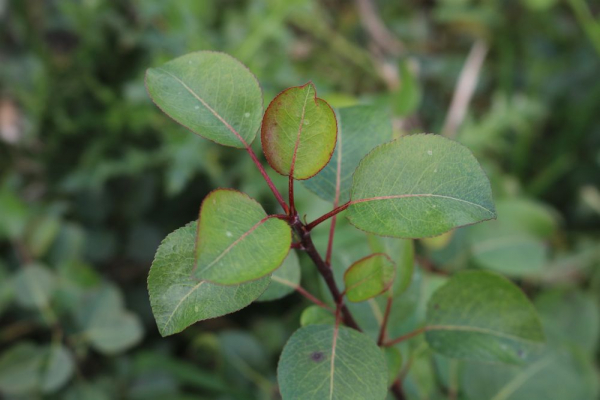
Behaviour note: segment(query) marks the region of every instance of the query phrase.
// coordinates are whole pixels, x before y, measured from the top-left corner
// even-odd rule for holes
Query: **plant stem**
[[[340,305],[341,312],[344,323],[349,327],[361,331],[361,330],[347,307],[343,302],[343,298],[335,282],[332,271],[322,258],[313,243],[308,227],[304,225],[296,215],[292,225],[300,237],[305,250],[307,254],[313,261],[317,267],[318,270],[324,279],[333,297],[335,303]]]
[[[286,214],[289,214],[289,209],[283,198],[268,175],[263,166],[250,146],[246,144],[245,148],[248,153],[259,170],[269,187],[273,193]]]
[[[325,262],[328,266],[331,266],[331,259],[333,247],[333,242],[335,231],[336,219],[336,215],[334,215],[331,220],[327,249],[326,253]]]
[[[386,308],[385,310],[383,319],[377,344],[380,346],[382,345],[385,339],[388,320],[389,320],[389,316],[391,311],[393,299],[390,295],[387,300]]]
[[[397,400],[405,400],[406,398],[403,392],[401,384],[400,379],[396,379],[390,388],[390,390],[394,396]]]
[[[401,336],[391,341],[383,343],[384,348],[385,347],[389,347],[401,342],[407,340],[424,332],[427,331],[427,327],[423,327],[418,329],[417,329],[407,334]]]
[[[272,280],[280,283],[284,285],[292,288],[309,300],[315,304],[333,313],[333,311],[330,307],[320,300],[313,295],[301,286],[287,280],[280,278],[276,276],[272,276]]]
[[[293,216],[296,212],[294,197],[294,180],[291,174],[290,173],[289,180],[289,203],[290,207],[289,214]]]
[[[349,202],[346,203],[340,206],[335,208],[331,211],[323,215],[310,223],[306,225],[306,229],[309,231],[321,223],[341,212],[347,209],[351,204],[350,200]]]

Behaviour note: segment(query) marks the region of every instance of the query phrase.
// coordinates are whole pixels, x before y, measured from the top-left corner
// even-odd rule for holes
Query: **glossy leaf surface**
[[[323,100],[316,97],[316,89],[310,82],[303,86],[289,88],[278,95],[270,104],[265,113],[262,125],[261,136],[264,153],[270,165],[280,174],[301,180],[310,178],[319,172],[329,161],[336,145],[337,125],[336,119],[333,109]]]

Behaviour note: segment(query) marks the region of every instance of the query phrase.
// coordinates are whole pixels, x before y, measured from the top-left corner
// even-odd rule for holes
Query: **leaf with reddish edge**
[[[180,332],[195,322],[218,317],[237,311],[245,307],[255,300],[263,293],[270,283],[270,275],[254,281],[234,286],[225,286],[197,280],[192,277],[195,260],[196,235],[197,231],[196,222],[192,222],[168,235],[162,242],[157,251],[148,276],[148,289],[152,311],[161,335],[166,336]]]
[[[326,101],[316,97],[316,90],[313,84],[310,82],[302,86],[289,88],[276,96],[267,109],[262,123],[261,138],[264,152],[269,163],[278,173],[300,180],[308,179],[318,173],[329,161],[335,149],[337,132],[337,123],[334,111]]]
[[[396,270],[396,266],[392,260],[384,253],[376,253],[363,258],[352,264],[344,274],[344,280],[346,288],[346,295],[349,300],[353,302],[361,302],[377,296],[390,288],[394,280]]]
[[[287,255],[291,245],[291,228],[286,222],[273,216],[268,216],[260,204],[243,193],[233,190],[218,189],[210,193],[204,200],[201,207],[198,226],[196,267],[193,274],[196,279],[224,285],[234,285],[258,279],[272,272],[280,266]]]
[[[316,175],[312,178],[303,182],[306,187],[323,199],[338,204],[342,204],[350,200],[350,193],[352,182],[352,176],[361,159],[373,148],[392,139],[392,126],[388,111],[384,108],[373,105],[358,105],[354,106],[336,109],[338,123],[337,144],[330,162]]]
[[[263,108],[262,91],[256,78],[242,63],[227,54],[210,51],[200,51],[181,56],[159,67],[147,69],[145,81],[148,93],[157,106],[170,117],[196,134],[223,145],[239,148],[248,148],[254,139],[261,123]]]

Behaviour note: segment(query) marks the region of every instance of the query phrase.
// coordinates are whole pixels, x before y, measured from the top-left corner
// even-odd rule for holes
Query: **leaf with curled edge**
[[[246,148],[252,143],[260,126],[263,110],[262,91],[256,78],[242,63],[227,54],[210,51],[199,51],[179,57],[159,67],[148,69],[146,73],[146,88],[151,98],[160,109],[177,122],[198,135],[220,144],[238,148]]]
[[[426,339],[432,349],[449,357],[491,362],[500,362],[512,364],[521,364],[540,349],[544,338],[541,322],[534,307],[521,290],[507,279],[494,273],[479,271],[463,271],[452,276],[449,281],[434,292],[427,305],[426,322]]]
[[[198,279],[224,285],[234,285],[257,279],[269,274],[279,267],[289,252],[292,236],[291,229],[287,222],[272,216],[268,216],[260,204],[243,193],[233,190],[218,189],[206,196],[202,203],[198,225],[197,246],[197,261],[193,276]]]
[[[264,153],[269,163],[278,173],[300,180],[308,179],[318,173],[330,160],[336,144],[337,123],[334,111],[323,99],[317,98],[316,88],[310,82],[302,86],[289,88],[285,90],[275,97],[266,110],[262,124],[261,133],[261,139]]]
[[[393,283],[396,271],[396,265],[385,253],[376,253],[363,258],[352,264],[346,271],[344,275],[344,281],[348,300],[355,302],[361,302],[377,296],[389,289]]]
[[[387,111],[382,107],[370,105],[360,105],[337,109],[338,127],[337,143],[331,161],[316,175],[310,179],[303,182],[307,188],[325,200],[337,203],[344,203],[350,200],[350,192],[352,184],[352,176],[361,159],[373,148],[392,139],[392,129],[390,117]]]
[[[166,336],[180,332],[195,322],[218,317],[237,311],[245,307],[255,300],[263,293],[270,283],[270,275],[254,281],[236,286],[223,286],[195,279],[191,276],[195,265],[195,254],[197,222],[192,222],[168,235],[162,242],[157,251],[148,276],[148,288],[152,310],[159,330],[162,336]]]
[[[369,337],[357,331],[343,326],[325,325],[308,325],[295,332],[285,345],[279,361],[277,375],[282,398],[287,399],[305,400],[314,399],[345,400],[349,399],[382,400],[386,398],[388,373],[387,366],[383,353]]]
[[[407,238],[420,238],[438,235],[457,227],[468,225],[495,218],[496,214],[489,181],[475,158],[467,148],[454,141],[435,135],[420,134],[404,137],[378,147],[371,151],[360,163],[354,175],[351,198],[348,208],[347,216],[352,224],[358,228],[377,235]]]

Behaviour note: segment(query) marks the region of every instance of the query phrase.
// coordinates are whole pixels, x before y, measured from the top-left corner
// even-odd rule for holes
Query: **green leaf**
[[[151,267],[148,279],[148,288],[152,310],[161,335],[165,336],[180,332],[195,322],[217,317],[237,311],[245,307],[258,298],[265,290],[271,281],[269,276],[245,284],[234,286],[222,286],[191,278],[191,274],[194,268],[196,232],[197,223],[193,222],[167,236],[158,249]]]
[[[263,110],[261,89],[254,75],[241,63],[227,54],[209,51],[201,51],[182,56],[171,61],[160,67],[148,69],[146,73],[146,86],[149,94],[158,107],[177,122],[199,135],[220,144],[238,148],[248,147],[253,141],[260,126]]]
[[[373,254],[357,261],[348,268],[344,275],[344,281],[348,300],[355,302],[360,302],[374,297],[388,290],[392,284],[395,276],[396,264],[385,254],[384,253]]]
[[[600,307],[596,299],[586,293],[575,290],[554,289],[543,293],[536,297],[534,303],[538,311],[549,342],[556,346],[565,344],[578,347],[589,355],[595,354],[599,344],[600,336]]]
[[[325,200],[335,202],[337,197],[340,204],[350,200],[350,191],[352,183],[352,176],[361,159],[374,147],[392,139],[392,128],[389,116],[383,107],[373,106],[353,106],[337,110],[338,126],[337,144],[330,162],[316,175],[310,179],[303,182],[306,187]]]
[[[499,220],[469,228],[468,236],[472,260],[480,267],[493,270],[503,274],[516,277],[531,276],[540,273],[548,258],[548,249],[543,241],[528,233],[507,225]]]
[[[388,386],[391,386],[396,379],[398,378],[401,371],[403,361],[401,352],[395,347],[385,347],[381,349],[384,353],[384,355],[386,360],[388,372]]]
[[[368,235],[369,246],[373,252],[385,253],[395,262],[396,266],[396,275],[395,275],[392,288],[393,296],[397,297],[401,295],[407,290],[411,283],[413,277],[415,260],[414,249],[414,244],[413,240],[384,237],[373,235]]]
[[[197,244],[197,264],[193,274],[198,280],[207,281],[224,285],[234,285],[257,279],[269,274],[279,267],[287,255],[291,245],[291,229],[287,222],[272,216],[267,216],[261,205],[248,196],[238,191],[221,189],[211,192],[202,203],[199,221]]]
[[[546,205],[530,199],[522,198],[515,198],[497,202],[498,221],[521,231],[542,239],[548,239],[553,235],[557,228],[557,219],[556,212]]]
[[[316,174],[329,162],[336,144],[337,124],[334,112],[327,102],[316,97],[316,90],[313,84],[309,82],[303,86],[289,88],[278,95],[270,104],[265,113],[262,124],[261,135],[263,150],[270,165],[280,174],[301,180],[310,178]]]
[[[354,175],[351,200],[347,215],[351,223],[360,229],[379,235],[408,238],[418,238],[438,235],[457,227],[495,218],[495,213],[490,184],[485,174],[469,150],[456,142],[437,135],[411,135],[380,146],[371,151],[360,163]]]
[[[426,340],[434,350],[450,357],[496,362],[520,363],[539,348],[539,344],[544,340],[541,324],[534,308],[522,291],[509,280],[493,273],[481,271],[465,271],[456,274],[433,294],[427,305],[426,328]]]
[[[81,312],[85,336],[96,350],[102,353],[110,355],[119,353],[126,350],[141,341],[143,334],[143,328],[138,316],[124,309],[124,302],[121,294],[116,287],[106,285],[89,299],[87,303]]]
[[[590,400],[598,398],[598,377],[594,366],[590,359],[579,354],[555,348],[549,348],[544,353],[524,366],[518,366],[472,362],[466,363],[463,372],[462,386],[469,400],[489,399],[494,400]]]
[[[73,357],[71,353],[66,347],[59,343],[50,346],[48,350],[48,354],[46,362],[42,370],[41,383],[41,390],[45,393],[52,393],[64,386],[74,373],[75,365]]]
[[[382,400],[386,398],[388,377],[386,361],[382,352],[370,338],[355,330],[341,326],[337,327],[330,325],[310,325],[297,330],[284,347],[278,366],[278,380],[282,398],[286,400],[320,399],[343,400],[349,399],[358,400]]]
[[[25,308],[32,309],[42,309],[48,307],[53,293],[56,287],[56,280],[54,274],[47,268],[39,264],[31,264],[20,269],[17,273],[14,279],[14,290],[17,303]]]
[[[289,251],[288,255],[285,259],[282,264],[271,276],[271,283],[263,294],[259,297],[258,301],[268,301],[280,299],[295,291],[295,288],[299,285],[301,274],[300,266],[297,254],[293,251]]]
[[[415,73],[411,69],[408,60],[404,60],[399,64],[400,80],[400,88],[394,93],[393,104],[394,113],[397,115],[402,116],[410,115],[417,111],[422,99],[422,92],[418,78]]]
[[[335,318],[333,314],[325,309],[317,305],[313,305],[306,308],[302,313],[300,319],[300,325],[303,327],[308,325],[335,324]]]
[[[39,372],[43,362],[43,355],[38,346],[32,343],[24,341],[17,344],[5,351],[0,357],[0,393],[9,394],[21,394],[33,392],[38,388],[40,381],[40,377]]]

